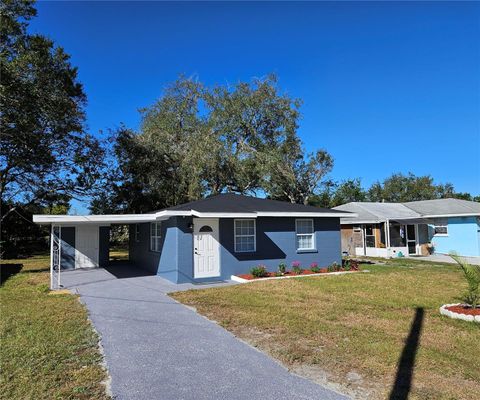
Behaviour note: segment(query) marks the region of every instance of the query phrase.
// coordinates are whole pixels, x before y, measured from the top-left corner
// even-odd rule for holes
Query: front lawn
[[[49,273],[49,256],[36,256],[25,260],[1,260],[2,284],[0,288],[1,317],[0,326],[0,361],[1,365],[0,390],[0,399],[108,399],[102,381],[106,379],[106,374],[101,365],[102,359],[97,346],[98,338],[87,318],[87,312],[75,296],[67,294],[58,294],[52,295],[48,293]]]
[[[466,287],[462,274],[455,265],[436,264],[404,259],[387,262],[387,266],[369,265],[362,267],[372,272],[337,276],[329,276],[257,282],[228,287],[175,293],[171,295],[181,302],[197,308],[198,312],[216,321],[236,335],[272,355],[294,371],[322,383],[327,383],[359,398],[404,398],[408,391],[410,399],[472,399],[479,395],[480,383],[480,326],[440,316],[438,309],[442,304],[456,302],[458,296]],[[408,384],[412,371],[413,377],[411,390]]]

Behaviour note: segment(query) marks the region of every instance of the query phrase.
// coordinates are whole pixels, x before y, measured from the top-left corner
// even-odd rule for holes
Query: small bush
[[[282,275],[286,273],[287,268],[286,264],[282,262],[282,263],[279,264],[278,268],[278,272]]]
[[[328,272],[336,272],[341,270],[341,266],[339,265],[335,262],[333,263],[329,266],[327,268]]]
[[[359,265],[358,261],[354,260],[350,260],[350,270],[354,271],[358,271],[359,269]]]
[[[292,272],[297,275],[301,274],[303,270],[302,270],[301,266],[301,262],[299,261],[294,261],[291,263],[292,267]]]
[[[320,267],[319,269],[318,263],[314,262],[310,264],[310,270],[315,273],[319,273],[320,271]]]
[[[268,272],[265,266],[263,265],[259,265],[255,267],[252,267],[250,270],[251,275],[254,277],[259,278],[268,276]]]
[[[342,265],[345,271],[350,271],[351,269],[351,261],[348,259],[344,259],[346,260],[342,260]]]

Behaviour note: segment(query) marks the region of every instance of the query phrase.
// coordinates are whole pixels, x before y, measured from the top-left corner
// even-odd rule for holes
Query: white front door
[[[98,267],[99,247],[99,226],[83,225],[76,226],[75,235],[75,268],[89,268]]]
[[[208,219],[200,218],[194,220],[194,278],[199,278],[216,277],[220,276],[219,243],[219,234],[218,219]]]

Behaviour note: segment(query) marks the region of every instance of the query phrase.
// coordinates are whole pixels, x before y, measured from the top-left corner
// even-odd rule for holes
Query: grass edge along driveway
[[[98,348],[98,337],[89,321],[86,309],[78,300],[77,296],[68,294],[52,295],[48,291],[49,273],[49,256],[35,256],[30,258],[19,260],[1,260],[2,284],[0,288],[0,360],[2,372],[0,379],[0,398],[5,399],[108,399],[103,382],[108,377],[102,365],[103,358]],[[5,280],[5,273],[14,273]]]
[[[320,383],[327,381],[359,398],[386,399],[404,398],[419,399],[471,399],[478,395],[480,384],[480,327],[476,324],[453,320],[440,315],[438,309],[442,304],[454,302],[466,286],[460,271],[455,265],[446,265],[404,259],[388,261],[386,266],[366,266],[370,273],[257,282],[230,287],[173,293],[172,297],[185,304],[195,307],[198,312],[215,321],[239,337],[271,355],[296,372]]]

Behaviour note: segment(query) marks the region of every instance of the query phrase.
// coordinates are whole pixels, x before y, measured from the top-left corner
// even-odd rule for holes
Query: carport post
[[[58,236],[55,235],[55,227],[53,223],[51,227],[50,252],[50,290],[60,289],[60,281],[61,259],[61,226],[57,226],[58,230]],[[57,274],[56,289],[55,286],[55,279],[54,275],[55,271]]]
[[[53,290],[53,249],[54,233],[53,228],[54,230],[54,226],[55,225],[51,224],[50,247],[50,289]]]

